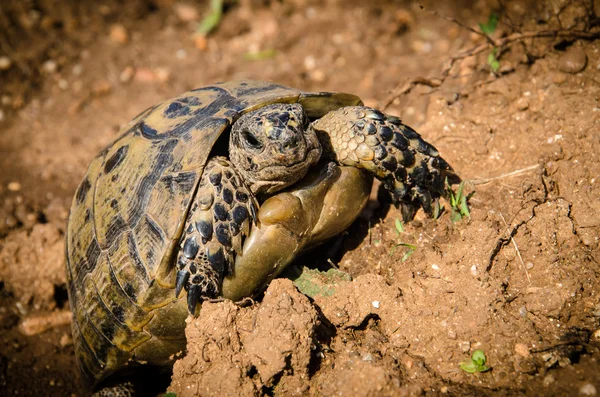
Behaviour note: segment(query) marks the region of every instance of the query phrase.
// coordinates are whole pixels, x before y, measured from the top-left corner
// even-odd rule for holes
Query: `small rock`
[[[65,90],[67,89],[69,85],[67,81],[64,79],[60,79],[58,82],[58,86],[61,90]]]
[[[165,68],[158,68],[154,71],[157,80],[162,83],[166,82],[170,79],[171,73],[169,69]]]
[[[464,341],[459,343],[459,348],[460,348],[462,352],[467,352],[469,351],[471,347],[471,343],[468,341]]]
[[[6,56],[1,56],[0,59],[0,70],[7,70],[11,67],[12,63],[11,59]]]
[[[587,56],[582,48],[576,47],[571,47],[559,58],[558,65],[558,69],[566,73],[574,74],[582,71],[585,67],[587,63]]]
[[[594,385],[590,383],[586,383],[579,388],[579,393],[580,395],[591,396],[595,396],[597,395],[597,391],[595,386]]]
[[[528,313],[528,311],[526,307],[525,306],[521,306],[519,309],[519,315],[524,318],[526,318]]]
[[[526,358],[531,356],[530,351],[527,345],[523,343],[517,343],[514,349],[517,354]]]
[[[310,76],[313,81],[321,83],[325,81],[326,79],[326,75],[324,71],[320,69],[317,69],[310,74]]]
[[[46,60],[42,65],[42,70],[46,73],[52,73],[56,72],[57,68],[57,63],[53,60]]]
[[[135,69],[131,66],[127,66],[121,73],[119,78],[122,83],[128,83],[133,77],[135,73]]]
[[[555,382],[555,379],[553,375],[551,374],[547,375],[546,375],[543,380],[543,385],[547,387],[548,386]]]
[[[471,266],[470,271],[473,276],[478,276],[477,264],[476,266],[475,264]]]
[[[378,301],[372,301],[372,306],[377,309],[380,307],[380,302]]]
[[[178,60],[183,60],[187,58],[187,51],[184,49],[180,49],[176,51],[175,55]]]
[[[134,79],[139,82],[146,83],[154,82],[156,79],[156,77],[153,71],[147,68],[140,68],[135,71]]]
[[[523,111],[529,108],[529,102],[527,98],[521,97],[517,102],[517,104],[516,105],[518,110]]]
[[[535,265],[531,262],[529,261],[525,263],[525,266],[527,270],[529,270],[533,268],[534,266]]]
[[[4,112],[1,108],[0,111],[0,122],[2,122],[3,121],[5,117]]]
[[[310,55],[309,55],[305,57],[303,63],[306,70],[314,70],[316,67],[316,60],[314,56]]]
[[[70,334],[69,334],[66,333],[61,336],[59,343],[61,347],[65,347],[71,345],[73,342],[72,338]]]
[[[72,71],[73,75],[78,76],[82,74],[83,70],[83,66],[81,64],[77,64],[73,66]]]
[[[119,24],[113,24],[110,28],[109,35],[110,39],[114,42],[120,44],[126,44],[129,40],[129,35],[126,29],[123,25]]]
[[[195,21],[199,19],[199,14],[197,9],[193,5],[185,3],[177,3],[174,7],[175,13],[179,20],[183,22],[190,22]]]
[[[110,82],[106,80],[97,80],[92,83],[91,91],[94,96],[102,96],[108,94],[112,90],[112,86]]]
[[[21,190],[21,184],[18,182],[12,181],[14,182],[10,182],[7,187],[9,191],[16,192],[17,192]]]

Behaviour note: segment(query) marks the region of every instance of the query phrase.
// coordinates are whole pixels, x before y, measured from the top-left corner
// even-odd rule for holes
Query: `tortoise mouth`
[[[321,146],[312,147],[306,151],[306,155],[303,158],[291,163],[287,163],[283,161],[267,163],[253,169],[239,170],[244,176],[244,180],[253,193],[259,195],[266,195],[274,193],[283,189],[295,183],[304,177],[311,166],[315,164],[319,161],[321,154]]]

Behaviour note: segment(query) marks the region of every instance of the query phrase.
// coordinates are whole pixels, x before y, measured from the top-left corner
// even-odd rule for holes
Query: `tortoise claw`
[[[177,272],[176,281],[176,298],[178,298],[180,294],[188,280],[190,276],[190,272],[186,270],[181,270]]]
[[[191,284],[189,287],[187,297],[187,301],[189,313],[193,315],[195,314],[195,309],[198,302],[201,297],[202,293],[202,288],[200,285],[196,284]]]

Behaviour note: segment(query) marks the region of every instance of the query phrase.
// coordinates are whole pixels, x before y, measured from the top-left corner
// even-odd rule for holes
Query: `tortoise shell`
[[[174,292],[176,270],[174,264],[183,227],[203,169],[219,138],[242,114],[273,103],[300,103],[311,119],[319,118],[331,110],[362,103],[357,96],[340,93],[307,93],[276,84],[256,81],[241,81],[217,84],[193,90],[145,110],[124,127],[120,136],[92,160],[72,202],[66,236],[66,263],[70,304],[74,314],[72,326],[76,354],[84,377],[91,383],[96,384],[115,372],[134,364],[168,365],[172,363],[174,354],[185,349],[184,327],[187,310],[184,298],[176,299]]]

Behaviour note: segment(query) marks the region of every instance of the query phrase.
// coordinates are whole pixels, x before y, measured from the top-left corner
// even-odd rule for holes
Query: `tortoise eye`
[[[258,150],[263,148],[263,144],[256,138],[256,136],[249,131],[242,131],[241,136],[246,146],[247,146],[252,149]]]

